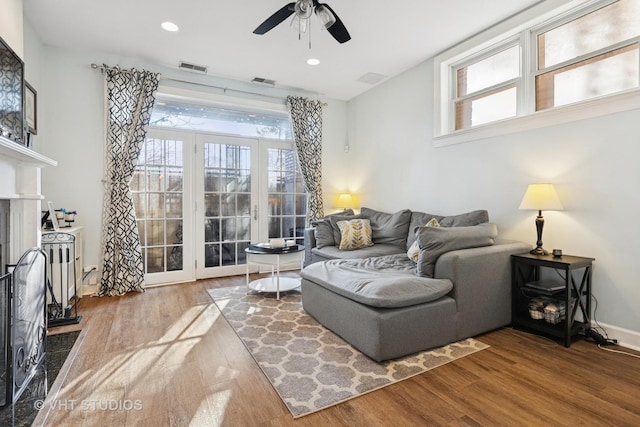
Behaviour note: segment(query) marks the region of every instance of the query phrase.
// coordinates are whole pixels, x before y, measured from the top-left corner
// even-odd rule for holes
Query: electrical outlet
[[[96,285],[98,282],[97,277],[93,276],[91,276],[89,280],[89,284],[92,285]]]
[[[83,267],[83,272],[86,273],[93,271],[97,271],[98,270],[98,266],[96,265],[87,265]]]

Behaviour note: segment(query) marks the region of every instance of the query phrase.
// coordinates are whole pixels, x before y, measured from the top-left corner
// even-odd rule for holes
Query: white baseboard
[[[604,328],[609,338],[618,340],[618,345],[635,350],[640,352],[640,332],[630,330],[615,326],[600,322],[599,321],[597,325],[592,322],[592,327],[599,327]]]
[[[99,284],[92,285],[84,284],[83,284],[81,293],[81,297],[84,296],[88,296],[97,294],[99,291]]]

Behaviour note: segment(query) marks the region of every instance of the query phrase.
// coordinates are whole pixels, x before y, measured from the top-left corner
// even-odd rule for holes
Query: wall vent
[[[253,83],[271,87],[275,87],[275,80],[267,79],[259,77],[255,77],[250,81]]]
[[[178,68],[182,70],[194,72],[203,74],[207,74],[207,67],[205,66],[188,63],[189,62],[180,61],[179,64]]]

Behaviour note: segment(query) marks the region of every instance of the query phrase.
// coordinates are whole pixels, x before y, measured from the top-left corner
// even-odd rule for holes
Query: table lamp
[[[352,195],[349,193],[343,193],[339,195],[336,207],[344,209],[346,212],[346,210],[354,207],[354,203]]]
[[[544,220],[542,213],[543,210],[563,210],[563,208],[556,191],[553,185],[548,183],[529,184],[519,207],[520,210],[538,210],[538,215],[536,219],[537,239],[536,248],[529,252],[538,255],[546,255],[549,253],[542,248],[542,235]]]

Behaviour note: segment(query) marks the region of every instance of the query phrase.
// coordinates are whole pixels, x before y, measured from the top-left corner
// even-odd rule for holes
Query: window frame
[[[638,108],[640,101],[640,87],[584,100],[564,105],[536,111],[535,77],[544,73],[538,69],[537,35],[615,2],[617,0],[573,0],[568,2],[559,0],[548,0],[531,7],[519,14],[500,23],[436,56],[434,60],[434,124],[433,145],[438,147],[551,126]],[[518,103],[516,116],[455,131],[456,76],[455,71],[461,64],[477,62],[490,52],[497,52],[507,44],[517,39],[521,47],[521,85],[518,89]],[[634,44],[635,38],[612,45],[617,47]],[[610,51],[615,49],[610,46],[599,50]],[[562,62],[577,62],[578,58]],[[595,52],[590,52],[587,56],[595,56]],[[544,72],[549,72],[548,67]]]
[[[519,62],[519,76],[481,89],[466,95],[460,96],[458,92],[458,71],[461,69],[482,61],[509,49],[515,46],[519,46],[519,55],[521,59],[524,54],[521,41],[521,35],[514,37],[510,37],[503,41],[470,57],[465,58],[457,63],[451,64],[449,78],[452,83],[451,88],[451,101],[449,104],[449,129],[456,131],[457,116],[456,111],[459,102],[471,99],[477,98],[483,95],[490,95],[510,86],[514,86],[516,90],[516,115],[519,110],[518,106],[522,103],[524,72],[522,59]],[[462,128],[462,130],[471,128]]]

